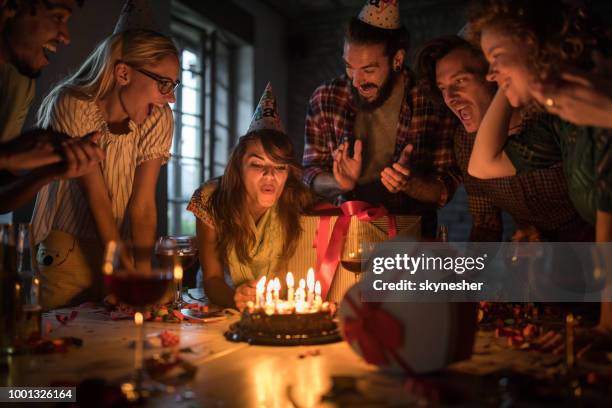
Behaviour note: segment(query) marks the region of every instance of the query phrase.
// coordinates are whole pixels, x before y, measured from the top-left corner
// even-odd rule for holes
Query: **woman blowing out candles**
[[[299,215],[309,202],[310,196],[301,179],[301,168],[295,158],[292,145],[288,137],[282,130],[271,89],[268,85],[255,112],[251,125],[246,135],[242,136],[232,152],[223,176],[205,183],[195,192],[187,208],[196,215],[200,258],[204,277],[204,285],[207,296],[214,303],[222,306],[243,309],[248,301],[256,301],[256,280],[265,275],[269,280],[286,269],[287,261],[295,249],[300,232]],[[234,288],[226,283],[225,272],[229,273]]]

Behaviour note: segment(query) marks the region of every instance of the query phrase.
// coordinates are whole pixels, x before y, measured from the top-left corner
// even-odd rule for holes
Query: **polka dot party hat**
[[[358,15],[358,19],[368,24],[379,28],[388,29],[399,29],[401,25],[399,10],[399,0],[367,0],[366,3]]]

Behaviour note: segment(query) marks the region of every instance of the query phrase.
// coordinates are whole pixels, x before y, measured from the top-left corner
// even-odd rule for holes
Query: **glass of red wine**
[[[121,302],[130,306],[135,310],[134,321],[138,329],[135,345],[134,362],[135,374],[132,389],[139,399],[143,399],[150,390],[143,388],[143,355],[145,334],[144,319],[144,314],[147,308],[157,303],[162,299],[173,279],[174,268],[172,264],[166,264],[159,262],[155,255],[153,247],[139,247],[129,242],[111,241],[106,246],[102,269],[105,283],[110,292]]]
[[[198,250],[196,238],[192,236],[162,236],[157,241],[155,247],[155,254],[159,261],[164,264],[175,265],[178,260],[181,267],[179,272],[175,267],[174,283],[175,283],[173,300],[171,306],[179,309],[185,305],[183,298],[183,287],[185,281],[191,282],[195,282],[195,273],[198,257]]]
[[[341,265],[347,270],[355,274],[355,282],[359,282],[361,276],[360,276],[363,271],[362,267],[362,263],[367,259],[368,253],[370,249],[371,244],[362,242],[359,242],[355,251],[351,251],[346,255],[341,258]]]

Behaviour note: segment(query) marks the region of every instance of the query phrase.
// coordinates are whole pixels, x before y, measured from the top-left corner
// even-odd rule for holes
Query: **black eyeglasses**
[[[141,73],[156,81],[159,90],[162,95],[167,95],[174,91],[180,84],[180,80],[173,81],[169,78],[160,76],[154,73],[144,69],[132,67],[132,68]]]

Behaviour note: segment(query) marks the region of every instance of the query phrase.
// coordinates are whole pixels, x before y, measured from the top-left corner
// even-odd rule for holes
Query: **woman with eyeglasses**
[[[39,192],[33,216],[34,239],[38,245],[37,260],[41,270],[43,308],[48,309],[102,298],[104,294],[100,268],[104,246],[109,240],[130,239],[137,245],[150,246],[154,244],[156,228],[156,210],[155,191],[161,165],[169,159],[173,130],[173,118],[169,103],[175,103],[174,91],[179,84],[179,62],[177,49],[169,38],[150,30],[131,30],[113,35],[100,43],[77,71],[59,83],[44,100],[38,113],[38,122],[41,127],[49,127],[75,137],[82,137],[92,132],[102,133],[98,143],[107,156],[98,169],[78,179],[54,181]]]

